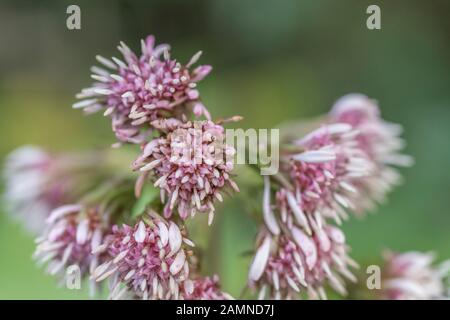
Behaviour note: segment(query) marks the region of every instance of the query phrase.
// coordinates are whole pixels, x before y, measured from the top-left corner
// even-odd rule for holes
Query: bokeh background
[[[116,55],[116,45],[122,39],[134,49],[139,49],[139,39],[152,32],[158,40],[172,44],[172,55],[185,62],[199,49],[205,51],[201,62],[214,65],[213,73],[199,85],[205,103],[216,117],[239,114],[245,117],[241,127],[271,128],[286,120],[303,119],[327,112],[334,100],[348,92],[361,92],[378,99],[385,119],[403,124],[408,143],[407,152],[416,158],[416,166],[404,171],[405,184],[390,195],[390,201],[365,219],[349,221],[344,227],[355,258],[363,265],[376,261],[384,248],[399,250],[435,250],[441,259],[450,257],[450,147],[450,80],[450,1],[357,1],[307,0],[303,1],[231,0],[186,1],[182,0],[134,1],[114,0],[90,1],[33,1],[1,0],[0,9],[0,158],[21,144],[38,144],[57,151],[89,149],[110,144],[114,141],[109,122],[98,116],[86,117],[71,108],[76,92],[91,82],[89,68],[98,53],[107,56]],[[0,298],[68,299],[87,298],[86,292],[57,288],[55,280],[37,268],[31,258],[34,247],[33,239],[5,213],[0,212]],[[208,271],[219,273],[225,290],[237,296],[245,283],[250,257],[244,253],[252,249],[256,228],[243,209],[244,195],[227,201],[214,223],[214,240],[204,244],[211,254]],[[78,4],[81,8],[82,30],[69,31],[66,27],[66,9],[69,4]],[[382,30],[371,31],[366,28],[366,7],[377,3],[381,8]]]

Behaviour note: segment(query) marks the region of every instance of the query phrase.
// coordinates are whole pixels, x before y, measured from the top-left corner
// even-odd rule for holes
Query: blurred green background
[[[89,69],[97,53],[107,56],[116,55],[116,45],[121,39],[134,49],[139,49],[139,39],[153,33],[158,41],[172,44],[172,55],[185,62],[200,48],[205,52],[200,62],[214,65],[213,73],[199,85],[205,103],[216,117],[238,114],[244,116],[243,127],[270,128],[285,120],[302,119],[327,112],[335,99],[348,92],[361,92],[379,100],[385,119],[403,124],[408,143],[407,152],[416,158],[416,166],[404,171],[406,183],[392,194],[389,202],[367,218],[350,220],[344,227],[355,258],[363,265],[377,260],[381,249],[410,250],[434,250],[443,258],[450,258],[450,169],[450,80],[450,1],[348,1],[317,0],[295,1],[243,0],[173,1],[13,1],[1,0],[0,8],[0,158],[21,144],[38,144],[58,151],[88,149],[111,144],[114,140],[109,123],[100,116],[83,117],[79,110],[71,110],[74,93],[91,82]],[[0,298],[51,299],[88,298],[86,293],[57,288],[55,281],[36,267],[30,258],[34,248],[33,239],[4,213],[0,213]],[[203,243],[211,255],[208,271],[219,273],[225,291],[238,295],[246,281],[249,256],[244,253],[252,249],[256,227],[243,210],[244,196],[238,196],[223,205],[213,226],[214,240]],[[69,4],[78,4],[81,8],[82,30],[69,31],[66,27],[66,9]],[[366,7],[377,3],[381,8],[382,30],[369,31],[366,27]]]

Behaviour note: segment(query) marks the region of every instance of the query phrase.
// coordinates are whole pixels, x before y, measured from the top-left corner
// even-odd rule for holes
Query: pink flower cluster
[[[224,128],[220,124],[212,122],[209,113],[200,101],[200,94],[196,86],[211,70],[211,66],[200,66],[191,70],[201,55],[200,51],[185,65],[170,57],[168,44],[155,46],[153,36],[149,36],[141,45],[142,54],[138,57],[123,43],[119,46],[124,62],[114,57],[110,60],[97,55],[97,60],[114,73],[98,67],[93,68],[95,82],[91,88],[84,89],[77,97],[84,100],[74,104],[74,108],[82,108],[88,113],[103,110],[105,115],[111,117],[113,129],[119,142],[142,144],[141,153],[132,165],[133,169],[141,173],[135,184],[135,193],[138,199],[147,180],[151,180],[161,191],[161,202],[164,206],[163,214],[168,220],[151,215],[133,226],[114,226],[110,234],[97,252],[102,252],[110,258],[94,270],[92,278],[98,281],[111,277],[113,285],[111,298],[136,297],[146,299],[170,299],[222,297],[218,289],[217,279],[201,278],[197,275],[190,276],[190,256],[194,253],[185,247],[193,244],[181,232],[173,215],[174,210],[184,220],[200,212],[209,214],[209,224],[213,219],[215,210],[214,200],[223,201],[223,194],[229,190],[239,190],[236,184],[231,178],[233,149],[223,143]],[[195,117],[206,116],[206,121],[187,121],[192,113]]]
[[[98,174],[92,175],[91,169],[100,165],[98,154],[57,154],[48,152],[40,148],[32,146],[24,146],[15,150],[7,157],[3,172],[5,180],[5,200],[8,211],[12,213],[13,217],[23,222],[27,229],[35,234],[41,233],[45,228],[45,221],[52,210],[62,205],[76,200],[80,193],[80,189],[88,187],[97,178]],[[89,179],[86,179],[85,172],[89,172]]]
[[[303,137],[291,141],[288,149],[280,151],[283,156],[280,175],[285,178],[280,180],[274,193],[276,203],[272,204],[273,191],[269,177],[264,177],[263,208],[263,215],[265,226],[261,232],[264,236],[262,244],[258,247],[250,269],[249,278],[249,285],[260,290],[260,297],[265,297],[267,290],[270,298],[292,298],[305,291],[312,297],[325,298],[324,285],[328,284],[339,293],[344,295],[346,291],[342,277],[352,281],[357,280],[348,268],[357,266],[348,255],[349,249],[346,245],[343,233],[338,229],[329,225],[330,220],[338,224],[347,219],[349,211],[358,214],[368,209],[373,202],[381,200],[385,194],[395,183],[399,176],[389,164],[410,165],[410,158],[399,153],[403,145],[398,135],[400,132],[395,125],[388,124],[379,118],[378,108],[367,97],[360,95],[350,95],[339,100],[332,109],[326,123]]]
[[[187,64],[183,65],[170,57],[168,44],[155,45],[154,36],[149,36],[141,42],[142,55],[138,56],[122,42],[119,47],[125,61],[113,57],[112,60],[97,55],[97,60],[107,68],[117,71],[111,74],[103,68],[93,67],[95,82],[92,87],[83,90],[77,97],[83,100],[74,104],[73,108],[82,108],[89,113],[104,109],[105,114],[112,117],[113,130],[119,141],[143,145],[143,151],[133,165],[133,169],[139,169],[142,173],[136,184],[136,193],[138,197],[148,175],[157,187],[161,188],[161,199],[169,198],[164,210],[165,217],[170,217],[175,208],[182,219],[192,216],[197,212],[205,212],[209,214],[209,221],[212,222],[215,210],[214,203],[215,199],[222,201],[226,186],[238,191],[238,187],[229,176],[234,164],[229,159],[233,156],[234,150],[223,142],[224,130],[222,126],[211,121],[209,113],[200,101],[200,93],[196,88],[197,82],[202,80],[213,68],[204,65],[190,70],[200,57],[201,52],[195,54]],[[197,117],[203,115],[209,120],[192,122],[187,120],[191,112]],[[148,142],[151,131],[155,131],[160,136]]]
[[[373,165],[366,155],[355,142],[356,132],[350,125],[337,123],[335,124],[325,125],[309,134],[303,138],[294,142],[295,146],[302,148],[302,152],[290,156],[289,164],[285,169],[289,174],[295,190],[281,189],[277,195],[278,206],[281,212],[282,220],[290,226],[293,224],[292,215],[300,226],[308,230],[308,223],[323,224],[323,218],[332,218],[338,223],[347,217],[346,211],[355,207],[352,199],[357,191],[355,185],[370,174]]]
[[[348,255],[348,249],[345,243],[345,237],[341,230],[332,226],[327,226],[322,230],[311,237],[297,227],[293,227],[289,235],[284,234],[279,237],[274,238],[264,230],[260,236],[262,243],[258,249],[250,269],[249,278],[251,287],[259,288],[259,299],[269,298],[274,299],[292,299],[305,291],[310,299],[326,298],[324,287],[327,283],[340,294],[346,294],[344,278],[353,282],[357,279],[348,268],[358,266]]]
[[[108,216],[100,212],[98,208],[86,208],[77,204],[62,206],[54,210],[46,220],[47,228],[43,235],[37,239],[37,246],[34,256],[38,263],[43,264],[48,264],[47,269],[50,274],[64,276],[67,268],[73,265],[78,267],[83,278],[95,269],[105,256],[101,254],[92,254],[91,252],[99,246],[104,236],[109,230]],[[95,283],[91,282],[91,289],[95,290]]]
[[[178,299],[193,293],[193,286],[185,283],[189,278],[189,254],[188,247],[193,247],[193,243],[183,235],[176,223],[153,219],[147,222],[141,221],[133,227],[126,225],[120,227],[114,226],[111,234],[107,236],[103,244],[95,252],[107,252],[110,258],[93,271],[92,277],[98,282],[110,277],[112,278],[112,285],[111,298],[118,299],[129,292],[145,300],[150,299]]]
[[[383,269],[382,298],[392,300],[418,300],[441,299],[448,299],[450,296],[450,284],[448,281],[450,278],[450,261],[446,261],[436,266],[432,265],[435,258],[433,253],[414,252],[398,253],[386,252],[385,257],[385,264]]]
[[[141,172],[141,178],[137,182],[142,182],[148,175],[152,176],[155,185],[161,189],[161,198],[165,201],[167,194],[167,203],[164,210],[165,217],[170,218],[175,207],[182,220],[199,212],[205,212],[209,214],[209,220],[211,224],[215,211],[214,200],[223,201],[222,193],[228,189],[239,191],[238,187],[231,177],[231,172],[233,168],[233,163],[231,158],[234,154],[234,149],[224,144],[224,128],[210,121],[192,122],[176,122],[173,127],[165,127],[166,131],[164,135],[151,141],[144,146],[141,154],[132,166]]]
[[[212,276],[214,277],[209,277],[199,278],[195,279],[187,284],[193,288],[189,290],[191,293],[185,296],[185,300],[234,300],[229,294],[224,292],[220,290],[219,279],[217,275]]]
[[[365,211],[374,209],[377,202],[383,202],[388,192],[392,190],[394,186],[398,185],[402,180],[400,175],[394,166],[407,167],[412,165],[414,161],[411,156],[402,154],[401,151],[406,144],[400,136],[402,132],[402,127],[398,124],[391,123],[387,122],[380,117],[380,110],[375,101],[362,94],[349,94],[339,99],[332,108],[329,115],[330,121],[349,124],[352,128],[358,132],[356,139],[358,147],[362,150],[373,163],[373,168],[369,178],[359,180],[357,186],[360,196],[355,209],[357,213],[362,213]]]
[[[97,55],[97,59],[104,67],[92,67],[92,78],[97,81],[90,87],[82,90],[77,96],[81,101],[74,104],[73,108],[82,108],[88,113],[103,110],[105,115],[112,117],[112,128],[119,142],[143,143],[151,128],[151,122],[161,118],[178,117],[191,111],[197,116],[204,115],[209,118],[209,113],[200,101],[200,94],[196,88],[197,82],[202,80],[212,70],[211,66],[205,65],[190,70],[200,57],[201,51],[194,55],[189,62],[185,65],[170,57],[169,51],[170,47],[166,44],[155,45],[155,39],[151,35],[141,42],[141,55],[137,56],[123,41],[118,47],[123,56],[124,61],[115,57],[108,59]]]
[[[47,183],[51,174],[53,160],[51,155],[38,148],[29,146],[20,148],[11,153],[7,159],[4,167],[5,187],[5,197],[7,206],[9,212],[14,213],[14,216],[24,222],[28,230],[37,233],[43,230],[44,226],[44,222],[50,211],[62,203],[63,198],[62,189],[59,183]]]

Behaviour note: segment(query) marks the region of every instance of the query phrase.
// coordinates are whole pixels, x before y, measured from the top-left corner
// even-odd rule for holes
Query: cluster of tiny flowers
[[[104,110],[105,116],[111,116],[113,129],[120,144],[125,142],[142,145],[141,153],[131,166],[140,173],[135,185],[135,196],[140,199],[145,182],[150,179],[160,191],[164,217],[170,220],[175,212],[184,220],[200,212],[209,214],[209,224],[213,219],[215,210],[214,199],[221,201],[228,190],[239,190],[236,184],[231,178],[233,149],[223,143],[224,129],[221,124],[212,122],[209,113],[201,102],[197,85],[211,70],[211,66],[199,66],[191,71],[191,67],[199,60],[201,52],[195,54],[187,64],[183,65],[170,57],[168,44],[155,46],[153,35],[141,41],[142,53],[138,58],[123,42],[119,47],[125,61],[113,57],[112,60],[97,56],[97,60],[109,69],[114,69],[113,74],[103,68],[93,67],[95,83],[91,88],[84,89],[77,97],[83,100],[75,104],[74,108],[82,108],[88,113]],[[139,222],[134,226],[114,226],[111,234],[106,237],[104,242],[96,251],[106,255],[110,258],[95,269],[91,278],[98,282],[110,277],[112,283],[111,298],[168,299],[217,298],[226,296],[219,292],[217,278],[200,278],[197,274],[190,275],[190,261],[196,259],[187,247],[194,245],[173,221],[154,215]],[[192,114],[196,117],[204,116],[207,120],[201,121],[187,121]]]
[[[191,111],[197,116],[204,115],[209,119],[209,113],[200,101],[200,94],[196,88],[197,82],[203,79],[211,70],[210,66],[204,65],[190,70],[200,57],[201,52],[196,53],[187,64],[183,65],[170,57],[168,44],[155,45],[155,40],[153,36],[148,36],[145,40],[141,40],[141,49],[142,53],[139,57],[131,51],[129,47],[122,42],[118,48],[122,54],[125,61],[116,58],[108,59],[97,55],[97,59],[104,67],[92,67],[92,78],[97,81],[90,87],[82,90],[77,96],[81,101],[73,105],[74,108],[82,108],[88,113],[96,112],[103,109],[105,116],[111,116],[113,130],[119,142],[142,143],[148,135],[151,121],[187,113]]]
[[[340,294],[345,295],[346,291],[343,277],[351,281],[357,281],[349,269],[358,265],[348,256],[348,249],[345,243],[345,237],[341,230],[332,226],[327,226],[320,231],[310,236],[297,227],[293,227],[290,234],[274,238],[267,232],[263,231],[260,237],[262,244],[258,248],[250,269],[249,277],[250,281],[249,285],[254,288],[259,289],[259,300],[268,297],[272,299],[293,299],[304,293],[311,299],[327,299],[324,287],[327,283]]]
[[[94,251],[106,253],[109,257],[105,262],[97,267],[92,274],[92,278],[99,282],[110,277],[112,289],[110,295],[111,299],[120,299],[130,294],[143,299],[181,299],[186,295],[192,294],[194,288],[189,277],[189,257],[192,253],[187,249],[194,246],[192,242],[186,238],[175,223],[159,219],[148,219],[147,222],[140,221],[134,226],[123,225],[122,227],[114,226],[111,234],[106,237],[103,243]]]
[[[263,216],[265,224],[261,232],[264,239],[258,248],[250,269],[249,286],[260,289],[260,299],[267,295],[272,298],[294,298],[299,292],[307,291],[310,297],[325,297],[324,285],[328,284],[337,292],[343,295],[347,292],[342,277],[352,281],[356,280],[348,267],[358,267],[348,255],[349,249],[345,244],[345,237],[339,229],[329,225],[329,219],[339,224],[348,217],[349,212],[357,214],[370,208],[368,204],[382,199],[384,195],[398,180],[399,174],[388,165],[407,165],[411,163],[410,157],[399,154],[403,144],[398,136],[400,132],[397,126],[385,122],[379,118],[378,108],[363,95],[349,95],[337,101],[325,123],[302,138],[290,142],[290,147],[282,151],[281,175],[287,176],[275,190],[275,204],[271,204],[272,190],[269,177],[264,177],[263,208]]]
[[[413,160],[410,156],[402,154],[401,151],[406,144],[400,136],[402,132],[402,127],[397,124],[387,122],[380,117],[380,111],[375,101],[361,94],[350,94],[339,99],[333,106],[329,116],[331,122],[345,123],[351,125],[353,129],[358,132],[356,139],[358,143],[358,147],[365,152],[367,156],[373,163],[373,169],[368,179],[360,179],[357,186],[360,195],[356,210],[357,214],[365,211],[374,209],[377,202],[384,202],[386,195],[395,186],[401,182],[401,176],[393,166],[407,167],[413,165]]]
[[[47,271],[52,275],[64,274],[68,267],[74,265],[78,267],[83,278],[95,269],[105,256],[101,254],[92,254],[91,252],[99,246],[104,236],[109,230],[109,226],[106,214],[99,212],[98,207],[86,208],[77,204],[72,205],[65,205],[53,210],[46,221],[47,225],[47,229],[43,235],[37,239],[37,247],[33,257],[41,264],[47,264]],[[96,285],[91,285],[91,289],[95,289]]]
[[[259,248],[252,265],[250,273],[250,286],[260,288],[259,298],[263,298],[267,295],[272,298],[292,298],[298,296],[299,292],[307,292],[310,298],[326,298],[324,287],[327,283],[339,293],[346,294],[344,281],[341,276],[354,282],[355,278],[349,270],[350,266],[357,267],[349,256],[343,233],[338,229],[327,224],[327,218],[331,218],[339,223],[348,216],[346,211],[354,207],[351,199],[356,192],[355,181],[363,179],[369,175],[372,165],[355,140],[358,133],[347,124],[336,123],[323,126],[293,143],[301,151],[287,156],[288,160],[281,169],[289,175],[293,189],[284,186],[277,190],[275,205],[271,205],[271,189],[269,177],[264,177],[263,214],[265,223],[269,231],[264,242]]]
[[[385,255],[385,264],[383,269],[382,298],[392,300],[418,300],[441,299],[450,299],[450,261],[446,261],[436,266],[432,264],[435,258],[432,253],[415,252],[397,253],[387,252]]]
[[[48,183],[53,161],[52,156],[39,148],[31,147],[23,147],[16,150],[9,155],[6,161],[3,174],[5,179],[5,200],[9,212],[13,213],[15,217],[24,222],[26,227],[35,234],[43,229],[44,222],[50,211],[62,203],[62,186],[58,183]]]
[[[213,204],[215,200],[223,201],[222,193],[227,191],[227,189],[239,191],[238,187],[231,177],[233,166],[232,156],[236,150],[224,143],[224,130],[222,126],[209,121],[182,122],[174,120],[163,121],[164,127],[157,125],[159,129],[164,131],[164,135],[154,139],[145,145],[142,152],[132,166],[141,172],[141,178],[136,182],[141,185],[148,175],[153,179],[155,186],[160,188],[163,201],[168,200],[164,210],[165,217],[170,218],[175,207],[182,220],[199,212],[205,212],[209,214],[209,223],[211,223],[214,215],[215,208]],[[137,186],[138,191],[142,186]]]
[[[5,189],[4,198],[8,211],[16,218],[22,222],[28,230],[35,234],[41,233],[45,228],[45,221],[51,211],[64,203],[72,202],[80,190],[80,184],[85,183],[89,186],[89,181],[85,181],[81,173],[98,163],[96,155],[80,154],[76,155],[68,154],[55,154],[47,152],[40,148],[32,146],[25,146],[15,150],[7,157],[4,168],[3,175],[5,179]]]
[[[191,281],[187,283],[188,286],[192,286],[193,287],[189,290],[191,293],[185,296],[185,300],[233,300],[233,297],[226,293],[220,290],[219,278],[216,274],[212,277],[208,277],[198,278]],[[185,288],[186,286],[186,281],[185,283]]]
[[[369,175],[373,166],[365,154],[358,146],[356,139],[358,133],[347,124],[336,123],[324,126],[310,133],[303,138],[294,142],[295,146],[302,148],[302,152],[290,156],[289,163],[287,169],[294,187],[293,191],[282,189],[277,193],[277,200],[283,222],[291,226],[294,221],[307,230],[309,229],[308,223],[322,224],[323,218],[331,217],[338,223],[343,219],[347,218],[346,210],[350,210],[355,207],[352,198],[357,191],[354,184]]]

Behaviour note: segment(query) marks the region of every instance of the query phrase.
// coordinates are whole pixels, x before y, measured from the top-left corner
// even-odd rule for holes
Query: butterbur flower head
[[[151,141],[143,147],[143,151],[133,165],[135,169],[139,169],[144,176],[150,175],[155,185],[161,189],[161,195],[164,201],[167,200],[164,213],[168,219],[175,209],[183,220],[199,212],[209,213],[209,220],[211,224],[215,208],[213,204],[215,200],[222,201],[223,197],[222,193],[230,189],[238,191],[237,184],[230,178],[233,167],[232,157],[234,153],[234,149],[223,142],[224,132],[223,127],[210,121],[197,121],[193,122],[164,123],[166,131],[162,136]],[[137,181],[142,182],[143,178]]]
[[[379,108],[375,101],[362,94],[350,94],[339,99],[334,105],[330,113],[331,120],[337,122],[350,124],[354,129],[358,130],[359,134],[357,139],[361,148],[371,157],[375,158],[380,164],[402,166],[411,166],[414,160],[409,156],[400,153],[406,144],[400,136],[403,130],[399,124],[390,123],[382,119],[380,113]]]
[[[97,60],[104,66],[92,68],[93,78],[97,81],[89,88],[83,89],[77,96],[81,101],[75,104],[73,108],[82,108],[88,113],[103,110],[106,116],[111,116],[113,129],[120,142],[142,143],[148,132],[150,121],[176,114],[187,114],[188,109],[198,116],[203,114],[209,119],[209,113],[200,101],[200,94],[196,88],[197,82],[203,79],[210,71],[212,67],[204,65],[191,70],[191,68],[199,59],[201,52],[195,54],[189,62],[185,65],[170,57],[168,44],[155,45],[155,40],[153,36],[149,36],[141,42],[141,55],[139,56],[132,52],[130,48],[122,42],[118,48],[122,54],[124,61],[114,57],[109,59],[97,55]]]
[[[55,172],[55,168],[58,160],[50,154],[39,148],[28,146],[17,149],[8,156],[6,161],[4,170],[5,184],[5,191],[4,198],[9,211],[17,218],[24,222],[27,228],[34,233],[41,232],[44,227],[46,218],[50,212],[65,200],[64,187],[65,183],[52,178]]]
[[[101,214],[97,208],[87,208],[81,205],[74,204],[60,207],[54,210],[47,219],[47,228],[44,234],[37,239],[37,246],[34,256],[38,263],[44,264],[47,263],[47,269],[50,274],[55,275],[60,274],[64,275],[68,267],[74,265],[79,267],[82,276],[86,276],[90,272],[96,268],[98,264],[102,262],[103,255],[90,253],[99,246],[105,234],[109,231],[108,218],[106,214]]]
[[[379,108],[375,101],[362,94],[349,94],[339,99],[334,105],[330,113],[330,121],[350,124],[354,130],[360,132],[356,138],[359,148],[364,151],[374,164],[374,169],[369,179],[360,180],[358,188],[364,196],[359,203],[360,207],[357,211],[362,211],[374,208],[376,202],[380,202],[384,201],[386,195],[393,187],[401,182],[401,176],[394,167],[397,166],[409,166],[413,164],[413,160],[410,156],[400,153],[406,144],[400,136],[402,132],[402,127],[397,124],[387,122],[381,118]]]
[[[432,253],[415,252],[397,253],[387,252],[385,255],[385,265],[383,269],[382,298],[392,300],[418,300],[441,299],[448,299],[450,296],[450,261],[443,262],[439,265],[432,265],[435,258]]]
[[[112,290],[110,295],[111,299],[119,299],[130,293],[134,296],[144,299],[177,299],[192,293],[193,288],[189,286],[185,288],[184,283],[189,277],[189,259],[190,253],[186,246],[193,246],[192,242],[186,238],[175,223],[152,218],[146,222],[140,221],[134,226],[123,225],[122,227],[114,226],[111,233],[105,240],[98,250],[106,252],[111,258],[99,266],[92,272],[92,277],[98,282],[110,277],[112,281]]]
[[[189,280],[185,283],[184,287],[190,287],[189,289],[192,293],[185,296],[185,300],[232,300],[233,298],[228,294],[220,290],[219,278],[216,274],[212,277],[197,278],[193,280]]]
[[[372,164],[365,154],[358,146],[355,139],[358,133],[353,130],[350,125],[337,123],[329,125],[325,125],[307,135],[303,138],[294,142],[295,146],[299,147],[303,151],[289,156],[290,160],[288,167],[284,169],[289,172],[294,186],[294,190],[281,189],[277,195],[277,203],[281,213],[282,220],[290,226],[295,222],[308,231],[307,221],[314,218],[320,226],[322,217],[333,217],[339,224],[341,219],[347,217],[346,211],[355,207],[352,197],[358,192],[353,183],[362,177],[368,176],[372,168]]]
[[[82,153],[78,154],[68,153],[51,153],[37,147],[27,146],[13,151],[6,160],[3,174],[5,179],[4,201],[10,213],[21,221],[31,231],[36,234],[41,234],[46,226],[46,219],[52,211],[63,204],[72,203],[78,199],[89,190],[98,185],[98,183],[110,169],[102,152]]]
[[[326,226],[319,233],[309,236],[300,229],[293,227],[291,235],[282,234],[281,236],[273,238],[263,233],[262,240],[251,266],[249,276],[250,286],[259,289],[259,299],[269,298],[274,299],[290,299],[300,296],[305,293],[310,298],[315,299],[319,298],[326,299],[324,287],[328,284],[335,290],[342,295],[346,294],[342,276],[352,281],[357,280],[348,268],[357,266],[355,262],[349,257],[344,235],[339,229],[331,226]]]

